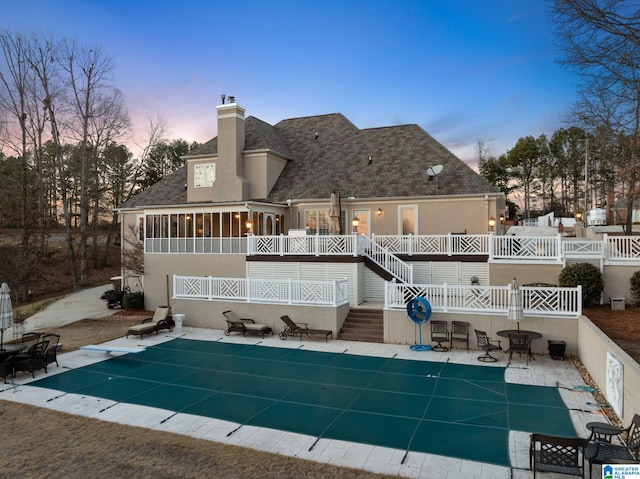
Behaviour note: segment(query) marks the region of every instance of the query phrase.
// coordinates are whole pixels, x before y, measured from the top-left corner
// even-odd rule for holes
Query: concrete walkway
[[[99,318],[114,314],[117,310],[111,310],[107,308],[106,301],[101,298],[105,291],[112,289],[112,285],[109,284],[80,291],[69,295],[62,299],[55,302],[43,310],[28,318],[24,322],[24,332],[36,331],[63,326],[70,323],[84,319]]]

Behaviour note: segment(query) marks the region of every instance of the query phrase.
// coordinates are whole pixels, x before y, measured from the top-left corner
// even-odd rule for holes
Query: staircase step
[[[339,339],[355,341],[374,342],[383,342],[384,338],[383,311],[378,309],[362,308],[353,308],[348,314],[338,335]]]

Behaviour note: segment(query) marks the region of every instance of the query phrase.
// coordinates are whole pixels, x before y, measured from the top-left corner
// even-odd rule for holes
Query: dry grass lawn
[[[367,479],[391,477],[354,469],[344,468],[192,438],[187,436],[112,423],[7,401],[13,393],[11,389],[2,388],[0,394],[0,429],[4,432],[0,449],[0,477],[28,479],[57,476],[65,479],[110,478],[118,477],[159,479],[166,478],[273,478],[281,479],[322,478]],[[102,342],[124,336],[129,325],[140,322],[140,316],[117,315],[106,319],[84,320],[51,331],[60,334],[65,351],[76,349],[82,345]]]

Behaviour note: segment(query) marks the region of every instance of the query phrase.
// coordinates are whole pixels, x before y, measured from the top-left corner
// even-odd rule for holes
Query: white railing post
[[[450,232],[447,235],[447,256],[452,256],[453,252],[453,238]]]
[[[488,249],[488,259],[493,261],[494,257],[494,249],[493,234],[489,233],[487,237]]]
[[[358,236],[357,232],[355,232],[351,235],[352,241],[352,246],[353,256],[356,257],[358,256],[357,246]]]
[[[609,245],[608,234],[604,232],[603,237],[603,242],[602,255],[603,259],[610,259],[609,256]]]
[[[409,233],[408,238],[408,255],[411,256],[413,255],[414,248],[413,235],[412,233]]]
[[[315,256],[319,256],[320,254],[320,246],[319,248],[320,242],[320,236],[317,232],[314,238],[314,242]]]
[[[288,304],[292,304],[293,302],[293,289],[292,278],[288,278],[287,287],[288,285]]]
[[[556,237],[556,259],[557,261],[562,263],[564,261],[564,257],[562,253],[562,237],[560,233],[558,233]]]
[[[446,282],[443,285],[443,292],[444,296],[443,301],[443,308],[446,313],[448,310],[448,286]]]

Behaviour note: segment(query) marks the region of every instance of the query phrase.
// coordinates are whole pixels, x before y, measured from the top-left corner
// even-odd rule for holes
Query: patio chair
[[[139,335],[142,340],[145,334],[150,334],[154,332],[157,334],[159,330],[166,329],[172,332],[174,323],[170,315],[170,307],[166,306],[157,307],[153,317],[146,318],[139,324],[130,327],[127,333],[127,339],[129,335]]]
[[[288,336],[294,336],[299,335],[302,342],[302,335],[312,336],[315,335],[325,335],[325,342],[328,342],[328,338],[332,337],[332,330],[313,329],[309,328],[307,323],[296,323],[287,315],[285,315],[280,318],[286,325],[284,330],[279,334],[280,340],[286,340]]]
[[[572,438],[553,436],[533,433],[531,436],[530,449],[530,468],[533,472],[534,479],[537,472],[545,472],[558,473],[582,477],[584,476],[584,461],[585,449],[588,443],[588,439],[578,438]]]
[[[241,318],[234,312],[229,310],[223,312],[228,326],[224,333],[227,337],[232,332],[241,332],[246,337],[247,333],[260,335],[264,338],[265,334],[269,333],[273,334],[272,328],[264,324],[256,323],[253,319]]]
[[[524,334],[508,334],[509,344],[509,363],[511,360],[514,352],[518,353],[520,356],[524,353],[527,358],[527,366],[531,352],[530,339],[528,335]]]
[[[20,353],[15,356],[13,364],[13,377],[15,377],[15,373],[19,371],[27,371],[32,373],[32,377],[35,378],[35,371],[44,368],[47,373],[46,362],[46,358],[45,354],[48,346],[48,341],[40,341],[30,347],[26,353]]]
[[[5,385],[6,383],[6,377],[13,375],[13,366],[14,360],[13,355],[5,354],[0,354],[0,377],[3,377]]]
[[[432,348],[434,351],[445,352],[449,350],[447,347],[442,345],[442,342],[449,342],[449,337],[448,326],[446,321],[438,320],[430,320],[431,334],[431,338],[432,342],[437,342],[437,344]]]
[[[494,342],[488,337],[486,332],[480,330],[474,329],[477,340],[477,345],[479,349],[485,351],[485,354],[477,358],[480,362],[495,362],[499,360],[490,354],[491,351],[503,351],[499,340]]]
[[[469,323],[462,321],[452,321],[452,325],[450,335],[450,348],[453,349],[453,345],[454,341],[458,342],[462,342],[466,344],[466,349],[469,350]]]
[[[36,332],[31,332],[27,333],[23,333],[21,340],[22,345],[27,349],[34,345],[35,344],[40,341],[40,333]]]
[[[48,341],[48,346],[45,352],[45,358],[47,367],[51,363],[55,362],[58,367],[57,354],[59,346],[60,335],[52,333],[42,335],[42,341]]]
[[[589,463],[589,477],[591,477],[592,469],[593,464],[634,463],[639,463],[640,437],[640,415],[635,414],[630,424],[627,428],[621,429],[611,435],[619,438],[620,444],[615,444],[604,441],[599,441],[589,442],[584,455]]]

